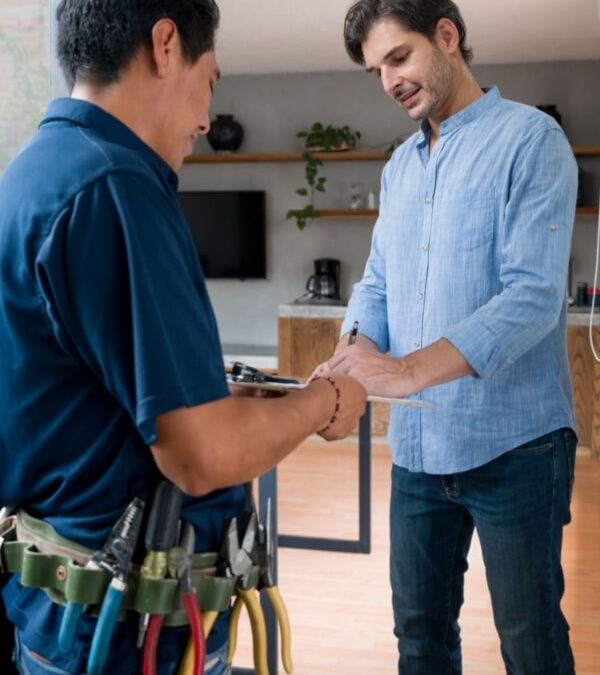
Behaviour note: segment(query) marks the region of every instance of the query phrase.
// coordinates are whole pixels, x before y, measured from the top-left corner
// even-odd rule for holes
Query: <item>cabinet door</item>
[[[317,365],[330,357],[334,350],[339,339],[339,333],[342,323],[342,319],[280,318],[278,322],[279,327],[278,366],[280,374],[297,377],[303,379],[309,376]]]

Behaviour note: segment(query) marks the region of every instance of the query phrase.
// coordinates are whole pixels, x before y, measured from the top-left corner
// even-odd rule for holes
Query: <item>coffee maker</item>
[[[306,289],[308,293],[308,302],[327,304],[341,304],[340,295],[340,261],[336,259],[326,258],[322,258],[314,260],[314,274],[309,277],[306,284]]]

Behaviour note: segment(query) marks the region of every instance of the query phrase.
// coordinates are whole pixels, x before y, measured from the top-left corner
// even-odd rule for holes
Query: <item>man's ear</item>
[[[152,30],[152,55],[157,75],[161,78],[166,76],[175,59],[177,58],[180,47],[178,30],[174,22],[168,18],[163,18],[156,22]]]
[[[448,18],[442,18],[437,22],[435,38],[439,47],[449,54],[454,54],[460,51],[460,39],[458,30],[455,24]]]

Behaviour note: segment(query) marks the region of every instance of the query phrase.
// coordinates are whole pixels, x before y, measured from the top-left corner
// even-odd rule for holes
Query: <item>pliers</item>
[[[272,606],[279,625],[281,640],[281,657],[284,668],[287,673],[291,673],[293,668],[291,653],[291,631],[288,613],[279,589],[274,580],[273,562],[274,540],[272,529],[272,509],[270,497],[267,502],[265,522],[257,521],[257,535],[252,554],[253,563],[259,567],[260,579],[257,589],[259,592],[264,590]],[[241,604],[238,597],[234,605],[231,618],[228,651],[228,663],[232,662],[237,643],[237,627],[241,610]],[[255,514],[254,505],[252,509]]]
[[[234,604],[230,620],[228,653],[227,660],[231,664],[237,641],[237,628],[242,605],[244,604],[248,612],[252,629],[254,666],[256,675],[269,675],[267,660],[267,642],[265,618],[256,592],[250,584],[250,574],[254,564],[253,555],[258,527],[258,521],[256,512],[252,511],[240,547],[236,517],[230,520],[226,531],[221,553],[221,562],[218,570],[223,576],[236,577],[237,581],[236,591],[238,596]]]
[[[206,644],[202,620],[202,613],[192,582],[192,554],[194,550],[195,535],[193,525],[185,523],[180,545],[172,548],[168,552],[168,571],[170,577],[179,579],[179,585],[182,601],[191,627],[194,658],[193,675],[202,675],[204,671],[206,655]],[[144,675],[156,675],[156,656],[158,643],[163,621],[164,615],[156,614],[151,617],[144,647],[143,668]]]
[[[264,522],[259,521],[257,541],[254,550],[254,563],[259,566],[260,580],[257,590],[260,592],[264,590],[272,606],[279,625],[281,644],[281,658],[286,673],[291,673],[293,669],[291,651],[291,630],[289,618],[286,606],[274,578],[273,560],[274,544],[274,538],[272,528],[272,500],[268,498]]]
[[[129,505],[112,530],[103,548],[95,552],[86,566],[87,568],[107,571],[112,577],[104,598],[94,633],[88,658],[86,672],[92,675],[100,675],[104,668],[117,619],[127,587],[129,567],[139,534],[145,505],[140,499],[135,498]],[[64,612],[59,634],[59,645],[62,651],[70,651],[74,641],[78,622],[85,605],[79,603],[69,602]]]

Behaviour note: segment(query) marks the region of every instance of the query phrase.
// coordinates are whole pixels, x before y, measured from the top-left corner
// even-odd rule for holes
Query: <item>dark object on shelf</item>
[[[211,126],[206,138],[213,150],[218,151],[232,152],[237,150],[240,146],[244,137],[244,131],[242,125],[236,120],[232,114],[218,114],[215,120],[211,121]]]
[[[578,177],[577,196],[576,207],[581,207],[584,205],[583,182],[584,184],[584,172],[582,168],[578,165]]]
[[[266,228],[265,191],[197,191],[195,192],[179,192],[178,197],[184,215],[190,229],[203,270],[205,278],[222,279],[266,279]]]
[[[540,110],[544,112],[554,118],[558,123],[558,124],[562,126],[562,117],[555,104],[544,104],[546,105],[541,105],[535,106]]]
[[[600,308],[600,288],[588,287],[587,290],[587,305],[591,307],[592,306],[597,309]]]
[[[577,286],[576,297],[576,306],[587,306],[588,302],[588,287],[587,282],[578,282]]]

